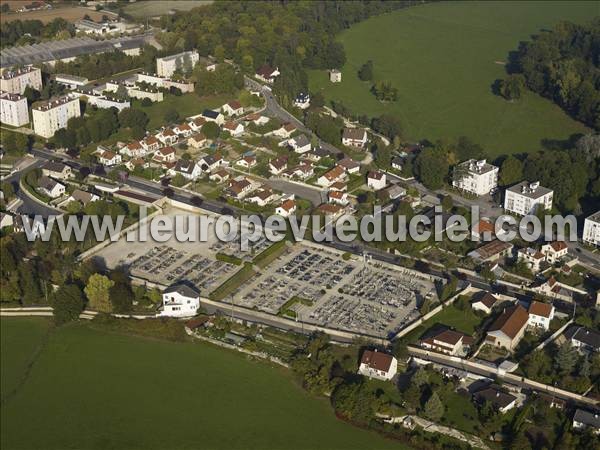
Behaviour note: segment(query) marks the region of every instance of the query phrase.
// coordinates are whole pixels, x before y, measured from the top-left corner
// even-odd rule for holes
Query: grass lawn
[[[147,114],[149,121],[146,130],[155,130],[166,124],[164,117],[166,110],[175,109],[179,114],[181,121],[186,117],[201,114],[205,108],[215,108],[219,107],[236,96],[227,95],[200,97],[193,93],[178,96],[170,95],[165,95],[163,102],[154,103],[148,107],[142,107],[139,101],[134,101],[132,106],[138,107]]]
[[[446,421],[445,424],[451,426],[469,433],[476,433],[475,427],[478,423],[478,412],[473,402],[468,396],[462,395],[453,391],[443,395],[442,400],[446,407],[444,417]]]
[[[171,10],[184,11],[188,11],[196,7],[211,3],[211,0],[179,0],[175,1],[171,0],[149,0],[147,1],[139,1],[125,6],[124,11],[128,14],[137,19],[144,19],[147,17],[152,17],[166,14]]]
[[[2,429],[0,445],[3,449],[184,449],[381,449],[404,448],[400,444],[336,420],[328,403],[310,396],[290,380],[289,372],[204,343],[175,343],[96,331],[86,324],[75,324],[55,331],[36,361],[26,382],[12,398],[2,404],[0,417]],[[2,374],[23,370],[16,353],[30,352],[37,344],[34,333],[43,334],[30,319],[2,318]]]
[[[340,100],[354,112],[371,116],[388,113],[398,116],[402,121],[406,138],[411,140],[449,138],[465,135],[484,146],[489,156],[532,151],[541,148],[541,139],[565,139],[574,133],[585,132],[585,127],[570,118],[549,101],[529,92],[519,101],[510,103],[492,93],[491,86],[494,80],[505,76],[504,62],[509,52],[517,49],[520,42],[543,29],[549,29],[563,19],[584,23],[599,13],[596,2],[444,2],[422,5],[375,17],[354,26],[340,35],[339,39],[346,49],[347,61],[342,70],[342,83],[330,84],[326,71],[313,71],[308,75],[311,91],[322,90],[327,99]],[[380,103],[370,92],[371,83],[359,81],[356,70],[368,60],[373,60],[375,80],[390,80],[399,91],[399,101],[392,103]]]

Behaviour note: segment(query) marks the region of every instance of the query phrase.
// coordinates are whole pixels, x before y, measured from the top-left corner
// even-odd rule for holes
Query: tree
[[[138,127],[144,129],[148,123],[149,119],[146,113],[136,108],[124,108],[118,115],[118,120],[121,126],[127,128],[133,128]]]
[[[373,118],[371,126],[374,130],[392,140],[397,136],[402,136],[402,127],[400,121],[397,117],[388,114],[384,114],[374,119]]]
[[[568,340],[559,347],[554,360],[554,364],[559,370],[562,375],[566,375],[570,374],[576,365],[578,356],[576,351],[575,351]]]
[[[144,107],[148,107],[152,106],[153,101],[149,99],[151,98],[145,97],[144,97],[141,102],[141,106]]]
[[[373,63],[371,59],[361,66],[358,72],[358,76],[360,80],[365,81],[369,81],[373,80]]]
[[[179,112],[174,108],[170,108],[165,111],[164,116],[164,120],[168,123],[172,124],[178,121],[180,117]]]
[[[110,289],[114,284],[114,282],[105,276],[100,274],[92,274],[89,278],[84,291],[89,301],[89,305],[91,308],[100,312],[111,312],[112,306],[110,300]]]
[[[507,100],[512,101],[520,99],[524,85],[524,77],[519,74],[509,75],[506,79],[500,80],[499,85],[499,94]]]
[[[416,159],[415,170],[416,168],[416,174],[419,179],[427,188],[435,190],[442,188],[449,171],[449,165],[447,156],[443,149],[439,147],[429,147],[420,152]]]
[[[135,296],[128,282],[121,281],[117,282],[113,281],[114,285],[109,289],[110,301],[113,312],[122,314],[124,313],[128,313],[132,310],[133,302]]]
[[[202,126],[201,130],[204,135],[209,139],[213,140],[218,138],[220,133],[220,129],[218,125],[214,122],[207,122]]]
[[[371,90],[377,99],[381,101],[396,101],[398,97],[398,89],[392,86],[391,82],[387,81],[380,81],[373,85]]]
[[[4,195],[4,198],[9,201],[15,196],[15,191],[13,186],[12,183],[7,182],[3,182],[1,186],[1,190]]]
[[[505,187],[507,187],[521,181],[523,178],[523,164],[520,160],[515,157],[511,155],[506,158],[502,164],[500,170],[500,184]]]
[[[436,422],[441,418],[444,413],[444,407],[436,392],[433,392],[430,397],[425,404],[423,414],[429,419]]]
[[[449,195],[445,195],[442,199],[441,205],[444,211],[448,212],[451,211],[454,205],[452,197]]]
[[[53,313],[55,324],[60,325],[78,319],[80,314],[83,310],[85,301],[82,291],[77,285],[74,284],[62,285],[58,290],[53,293],[52,298]]]

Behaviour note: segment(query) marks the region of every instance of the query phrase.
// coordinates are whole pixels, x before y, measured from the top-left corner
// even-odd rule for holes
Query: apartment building
[[[505,193],[504,208],[507,212],[523,216],[531,214],[535,214],[539,207],[549,211],[552,207],[553,197],[553,190],[540,186],[539,182],[532,182],[524,181],[507,189]]]
[[[33,125],[34,131],[37,135],[47,138],[52,137],[57,130],[67,126],[67,121],[73,117],[78,117],[81,115],[79,99],[66,96],[54,99],[48,101],[37,105],[32,108]]]
[[[179,69],[185,69],[187,64],[192,70],[199,61],[199,54],[195,49],[193,51],[188,51],[168,56],[161,58],[157,58],[156,62],[158,75],[164,77],[170,77]]]
[[[475,195],[479,196],[488,194],[497,188],[498,180],[499,168],[490,164],[485,160],[478,160],[471,159],[462,163],[458,164],[454,172],[453,186],[457,188]]]
[[[42,83],[41,70],[32,66],[27,66],[14,70],[5,70],[0,77],[0,91],[4,91],[13,94],[23,94],[27,86],[31,86],[33,89],[40,90],[42,89]]]
[[[600,246],[600,211],[597,212],[586,218],[584,222],[584,227],[583,232],[582,239],[585,243],[593,245]]]
[[[0,122],[13,126],[19,127],[28,123],[29,119],[28,107],[26,98],[18,94],[0,91]]]

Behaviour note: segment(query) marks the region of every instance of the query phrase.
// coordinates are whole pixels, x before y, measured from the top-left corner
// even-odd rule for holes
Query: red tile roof
[[[508,308],[497,318],[488,331],[501,331],[513,340],[528,321],[528,313],[521,305],[515,305]]]
[[[545,303],[537,301],[532,301],[529,307],[529,313],[548,318],[550,317],[552,310],[552,305]]]
[[[388,354],[374,351],[367,350],[363,352],[361,360],[361,364],[364,364],[374,369],[387,372],[390,368],[393,360],[392,356]]]

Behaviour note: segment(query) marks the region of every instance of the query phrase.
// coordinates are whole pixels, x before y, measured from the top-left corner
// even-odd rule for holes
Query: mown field
[[[504,64],[510,51],[517,49],[520,42],[543,29],[549,29],[562,20],[581,22],[589,21],[600,12],[597,2],[507,2],[448,2],[423,5],[372,18],[354,26],[340,35],[339,40],[344,44],[347,56],[342,83],[331,84],[325,71],[311,71],[309,78],[311,91],[321,90],[327,98],[340,100],[354,112],[374,116],[384,113],[391,113],[401,118],[407,140],[449,138],[465,135],[484,146],[490,156],[541,149],[541,139],[565,139],[572,134],[585,131],[585,127],[570,118],[549,101],[529,92],[521,100],[511,103],[493,94],[491,87],[494,81],[505,76]],[[392,103],[380,103],[370,92],[371,83],[358,80],[357,69],[368,60],[374,61],[375,80],[389,80],[399,91],[399,101]]]
[[[99,12],[86,8],[74,6],[69,6],[55,7],[49,10],[39,10],[35,11],[19,13],[15,10],[24,4],[32,3],[28,1],[2,1],[0,4],[7,3],[13,12],[0,14],[0,23],[8,22],[16,20],[38,20],[47,23],[59,17],[71,22],[74,22],[83,18],[86,14],[94,20],[101,20],[103,14],[111,15],[104,12]]]
[[[96,331],[88,324],[76,324],[52,331],[46,344],[36,358],[32,357],[48,326],[43,319],[2,318],[0,323],[2,331],[1,350],[2,395],[15,386],[19,386],[15,394],[3,400],[0,411],[1,430],[0,446],[3,450],[43,448],[48,449],[227,449],[403,449],[400,444],[336,420],[328,403],[310,396],[292,381],[288,371],[252,361],[238,354],[201,343],[175,343]],[[25,370],[33,358],[34,362],[29,373]]]
[[[148,0],[144,1],[139,1],[125,6],[124,11],[128,14],[137,19],[143,19],[147,17],[152,17],[166,14],[171,10],[184,11],[188,11],[193,8],[200,6],[204,4],[212,3],[211,0]]]

